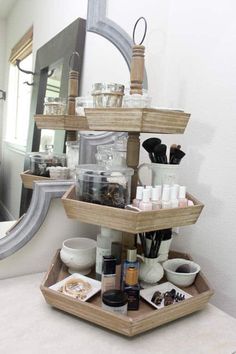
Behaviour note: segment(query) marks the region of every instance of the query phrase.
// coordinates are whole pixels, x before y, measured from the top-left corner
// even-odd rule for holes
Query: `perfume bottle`
[[[129,248],[131,249],[127,249],[127,257],[124,263],[123,264],[122,284],[122,289],[124,286],[124,284],[126,276],[127,269],[130,267],[136,268],[139,273],[139,267],[140,265],[138,261],[137,260],[137,249],[135,248]]]
[[[102,294],[106,291],[111,289],[115,289],[116,275],[116,260],[114,256],[110,255],[111,256],[104,256],[103,259],[102,273],[101,288],[101,292]]]
[[[128,310],[137,310],[139,309],[140,291],[140,286],[138,282],[138,269],[135,267],[128,267],[126,273],[124,287],[124,292],[127,294],[128,298]]]

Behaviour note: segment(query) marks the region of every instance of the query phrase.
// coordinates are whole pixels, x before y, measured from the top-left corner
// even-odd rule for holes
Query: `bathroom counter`
[[[47,353],[52,354],[70,354],[74,353],[95,354],[118,354],[133,353],[140,354],[145,352],[149,353],[172,354],[176,353],[185,354],[231,354],[236,353],[236,319],[223,312],[212,305],[207,305],[204,310],[185,317],[133,338],[126,338],[63,312],[52,308],[46,303],[39,288],[45,273],[37,273],[29,275],[0,280],[0,302],[1,306],[0,327],[0,353],[35,354]]]

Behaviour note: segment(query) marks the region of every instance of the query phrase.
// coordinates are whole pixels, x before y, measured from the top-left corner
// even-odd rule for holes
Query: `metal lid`
[[[135,248],[131,248],[127,250],[127,261],[131,262],[135,262],[137,259],[137,249]]]

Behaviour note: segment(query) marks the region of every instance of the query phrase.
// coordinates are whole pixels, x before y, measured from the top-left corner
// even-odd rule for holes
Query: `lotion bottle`
[[[142,201],[143,195],[143,191],[144,187],[142,186],[137,186],[136,193],[136,198],[133,200],[132,205],[138,208],[139,208],[140,202]]]
[[[145,189],[147,188],[143,189],[143,198],[139,205],[139,209],[141,209],[143,211],[151,211],[152,209],[152,202],[150,200],[150,189]]]

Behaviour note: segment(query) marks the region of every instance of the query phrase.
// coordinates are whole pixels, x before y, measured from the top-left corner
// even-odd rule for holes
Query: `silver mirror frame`
[[[34,189],[32,199],[28,211],[19,221],[12,230],[8,232],[6,236],[0,239],[0,260],[5,258],[11,255],[20,249],[32,239],[43,223],[48,211],[50,205],[50,201],[54,198],[61,198],[63,195],[74,182],[68,181],[51,181],[47,182],[41,181],[34,183]],[[132,54],[132,41],[130,36],[117,24],[106,17],[106,10],[107,0],[88,0],[87,23],[87,31],[95,33],[102,36],[110,41],[121,53],[130,69],[131,58]],[[105,132],[97,135],[85,134],[81,134],[81,154],[82,158],[80,163],[92,162],[92,156],[94,151],[94,147],[100,144],[112,142],[115,137],[126,133],[119,133]],[[143,87],[147,89],[147,76],[145,71]]]

